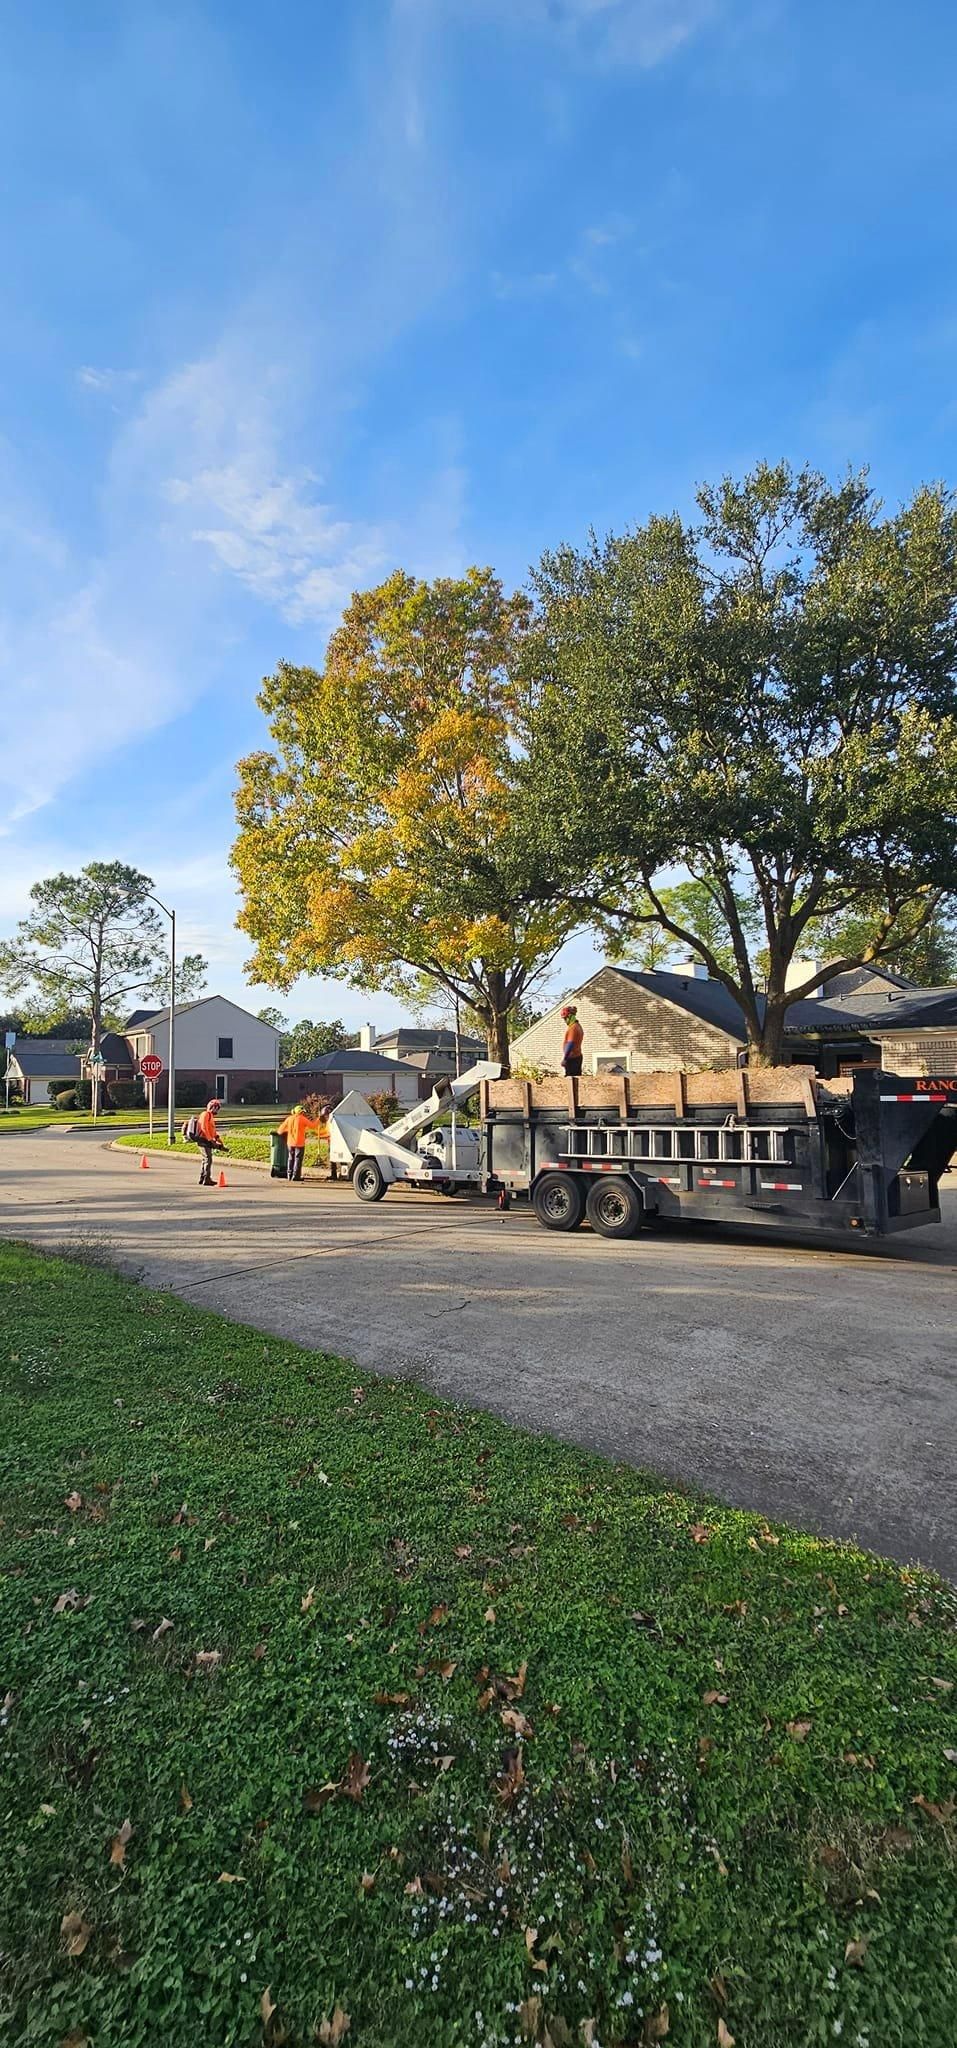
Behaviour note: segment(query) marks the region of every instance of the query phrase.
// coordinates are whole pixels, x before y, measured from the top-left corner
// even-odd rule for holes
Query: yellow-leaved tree
[[[424,582],[398,571],[378,588],[354,596],[330,642],[322,671],[281,663],[258,698],[269,724],[274,751],[253,753],[241,763],[237,807],[239,831],[232,858],[242,889],[241,926],[255,942],[251,970],[255,980],[286,989],[302,974],[335,975],[358,987],[403,993],[411,976],[430,975],[482,1019],[490,1055],[508,1067],[508,1014],[580,919],[580,913],[552,901],[550,865],[518,783],[534,723],[538,689],[527,659],[530,607],[524,595],[507,595],[491,570],[472,569],[462,578]]]

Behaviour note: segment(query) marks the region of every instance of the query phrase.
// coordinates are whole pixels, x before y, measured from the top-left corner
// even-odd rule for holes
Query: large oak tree
[[[540,608],[534,664],[547,681],[540,747],[527,773],[543,846],[554,848],[554,887],[621,942],[654,926],[701,960],[741,1005],[753,1058],[777,1060],[789,1005],[818,985],[818,971],[788,988],[789,969],[829,932],[840,937],[829,975],[869,961],[893,960],[932,926],[957,882],[957,515],[947,492],[923,488],[901,510],[886,517],[862,475],[831,487],[817,474],[761,466],[743,480],[700,490],[698,522],[658,516],[631,534],[546,556],[536,580]],[[678,864],[699,886],[686,901],[661,884]],[[685,914],[703,889],[711,920]]]
[[[534,717],[538,686],[524,658],[531,612],[527,597],[507,595],[492,571],[473,569],[464,578],[424,582],[398,571],[378,588],[355,595],[331,639],[321,671],[281,663],[260,694],[274,746],[242,761],[233,860],[243,890],[240,923],[255,942],[251,971],[256,980],[285,990],[302,974],[330,974],[368,990],[388,988],[402,995],[424,973],[480,1018],[492,1056],[508,1067],[508,1014],[580,917],[547,887],[537,835],[531,830],[519,775]]]

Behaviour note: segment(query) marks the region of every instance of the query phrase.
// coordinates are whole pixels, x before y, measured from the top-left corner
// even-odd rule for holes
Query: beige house
[[[721,985],[709,979],[703,967],[652,973],[605,965],[573,995],[584,1034],[584,1070],[588,1072],[677,1070],[692,1071],[734,1065],[745,1042],[744,1022],[739,1008]],[[558,1072],[564,1031],[560,1005],[513,1041],[511,1052],[513,1071],[537,1067]]]
[[[747,1046],[743,1015],[733,997],[699,965],[668,971],[643,971],[603,965],[569,1000],[575,1000],[584,1034],[584,1072],[679,1070],[690,1072],[735,1065]],[[825,1076],[845,1073],[862,1064],[880,1065],[900,1075],[957,1074],[957,988],[916,989],[899,976],[879,969],[858,969],[821,986],[822,994],[796,1001],[787,1014],[782,1062],[806,1064]],[[560,1005],[512,1043],[512,1070],[558,1072],[564,1031]],[[812,974],[814,963],[795,963],[798,985]]]

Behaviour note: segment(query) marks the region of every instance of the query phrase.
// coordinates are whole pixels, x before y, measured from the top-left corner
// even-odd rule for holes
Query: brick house
[[[575,1001],[584,1033],[585,1072],[679,1070],[690,1071],[733,1065],[746,1054],[745,1018],[731,995],[700,966],[652,972],[605,965],[566,1001]],[[797,1001],[788,1012],[782,1063],[809,1065],[826,1077],[863,1064],[875,1064],[899,1073],[957,1073],[957,988],[918,990],[889,970],[865,967],[823,984],[821,994]],[[512,1043],[512,1066],[558,1071],[564,1029],[560,1005]],[[793,981],[808,979],[815,963],[795,963]]]
[[[226,998],[214,994],[176,1007],[175,1048],[177,1082],[200,1082],[210,1097],[216,1095],[225,1103],[237,1100],[250,1081],[271,1097],[277,1094],[280,1031]],[[123,1040],[130,1059],[129,1073],[135,1072],[137,1062],[145,1053],[157,1053],[164,1063],[164,1074],[156,1087],[157,1105],[167,1102],[169,1050],[169,1007],[137,1012],[128,1020]]]
[[[399,1059],[386,1057],[379,1052],[360,1045],[327,1053],[284,1069],[280,1076],[280,1094],[284,1102],[292,1103],[314,1093],[332,1106],[353,1089],[368,1098],[370,1094],[393,1094],[403,1108],[410,1108],[420,1099],[420,1076],[417,1068]]]

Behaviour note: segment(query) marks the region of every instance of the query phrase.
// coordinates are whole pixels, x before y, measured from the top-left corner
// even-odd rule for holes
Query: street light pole
[[[157,904],[170,921],[169,1028],[167,1133],[169,1146],[175,1145],[175,1082],[176,1078],[175,1055],[176,960],[176,913],[152,893],[148,899]]]

